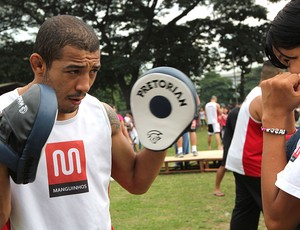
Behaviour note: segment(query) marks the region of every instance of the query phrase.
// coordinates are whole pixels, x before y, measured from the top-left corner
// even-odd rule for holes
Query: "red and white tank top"
[[[261,95],[261,88],[257,86],[248,94],[240,109],[232,141],[229,149],[227,158],[226,163],[226,168],[232,171],[243,175],[257,177],[261,177],[261,163],[262,155],[263,139],[263,135],[261,129],[261,122],[253,119],[250,114],[249,107],[251,103],[256,97]]]

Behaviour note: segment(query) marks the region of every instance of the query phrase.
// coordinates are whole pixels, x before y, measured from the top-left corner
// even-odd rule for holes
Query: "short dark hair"
[[[276,67],[275,67],[269,60],[264,62],[262,67],[261,76],[260,80],[262,81],[273,77],[280,73],[281,71],[282,73],[281,69],[280,69]]]
[[[277,58],[273,51],[273,46],[275,49],[282,48],[287,49],[291,49],[300,46],[300,0],[293,0],[288,3],[285,6],[277,15],[271,23],[266,35],[266,41],[265,52],[267,56],[274,66],[281,68],[287,68],[287,66],[281,63]]]
[[[61,58],[61,50],[67,45],[84,50],[91,52],[96,52],[100,47],[99,40],[94,30],[89,26],[81,20],[74,16],[66,15],[58,15],[50,18],[43,23],[40,28],[38,32],[34,46],[33,52],[38,53],[45,60],[46,66],[51,67],[52,62]]]

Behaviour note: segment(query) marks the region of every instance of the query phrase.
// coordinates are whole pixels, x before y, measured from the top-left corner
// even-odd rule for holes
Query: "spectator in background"
[[[199,111],[197,111],[197,117],[194,118],[191,124],[189,131],[190,131],[190,135],[191,149],[193,156],[198,156],[197,143],[197,129],[199,126]],[[198,95],[197,96],[197,108],[200,108],[200,99]]]
[[[175,145],[175,157],[179,157],[181,158],[185,156],[183,155],[189,154],[189,144],[191,143],[192,152],[193,156],[197,156],[198,155],[197,146],[197,134],[196,132],[199,125],[199,111],[196,112],[198,116],[193,119],[187,132],[186,132],[180,137]],[[200,108],[200,99],[198,95],[197,96],[197,108]],[[176,167],[181,167],[181,169],[183,165],[182,162],[176,162]],[[185,163],[185,168],[189,168],[190,164],[187,160]]]
[[[204,109],[201,107],[200,110],[199,114],[200,118],[200,124],[198,125],[202,126],[206,126],[207,125],[205,113]]]
[[[263,112],[262,107],[261,90],[260,86],[261,82],[274,76],[281,72],[281,70],[273,66],[269,60],[263,63],[259,85],[253,88],[247,96],[240,108],[234,133],[228,152],[226,163],[226,168],[234,173],[236,191],[235,196],[235,205],[232,214],[230,226],[230,230],[251,229],[257,229],[262,208],[261,189],[261,164],[263,145],[263,134],[261,130],[262,124],[261,124]]]
[[[191,123],[189,128],[188,129],[189,133],[189,137],[191,144],[191,151],[194,157],[198,155],[197,146],[197,134],[196,132],[198,127],[199,121],[199,111],[197,111],[197,117],[194,118]],[[183,157],[182,150],[183,152],[182,144],[184,143],[180,137],[177,143],[178,147],[176,156],[179,157]],[[197,108],[200,108],[200,99],[198,95],[197,96]],[[187,139],[186,137],[185,139]]]
[[[129,112],[131,111],[127,112],[124,118],[124,123],[126,128],[127,128],[131,141],[133,148],[135,152],[138,152],[139,148],[139,140],[137,131],[135,127],[134,120],[134,119],[131,112]]]
[[[183,155],[189,154],[189,145],[190,141],[189,132],[184,132],[178,139],[174,146],[175,148],[176,155],[174,156],[181,158],[185,156]]]
[[[175,157],[179,157],[180,158],[184,157],[184,155],[189,154],[190,148],[190,139],[189,132],[184,132],[178,139],[176,143],[174,144],[175,150]],[[183,166],[183,162],[176,162],[175,165],[176,168],[181,168],[182,170],[184,166],[187,169],[189,166],[190,165],[189,162],[185,162]]]
[[[207,139],[208,145],[208,149],[210,150],[211,148],[212,136],[214,133],[217,146],[218,150],[222,149],[221,139],[220,135],[221,129],[220,130],[219,116],[221,115],[221,111],[220,106],[217,102],[217,98],[216,96],[212,96],[210,102],[208,102],[205,106],[205,114],[207,118],[208,130],[208,141]]]
[[[226,124],[227,119],[229,110],[228,109],[226,106],[222,106],[221,111],[220,121],[221,131],[221,139],[223,140],[225,130]]]

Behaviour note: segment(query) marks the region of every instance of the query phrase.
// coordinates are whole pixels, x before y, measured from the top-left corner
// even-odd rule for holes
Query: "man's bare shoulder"
[[[112,129],[112,134],[113,134],[121,130],[121,127],[119,119],[116,113],[113,109],[112,107],[107,104],[102,102],[107,113]]]

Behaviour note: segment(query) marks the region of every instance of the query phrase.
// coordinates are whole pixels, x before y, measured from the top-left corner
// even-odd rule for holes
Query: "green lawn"
[[[137,229],[170,230],[189,230],[198,229],[211,230],[216,229],[224,230],[229,229],[229,224],[234,203],[234,191],[235,189],[233,176],[231,172],[227,172],[222,183],[222,190],[226,195],[223,197],[217,197],[213,195],[215,179],[215,172],[207,172],[205,173],[192,173],[164,175],[159,175],[148,192],[143,195],[132,195],[119,186],[114,180],[111,184],[111,212],[112,222],[115,230],[133,230]],[[206,132],[204,128],[198,132],[198,150],[205,150],[207,145],[206,142]],[[259,230],[266,230],[262,218],[261,218]],[[168,155],[174,154],[173,148],[168,149]]]

